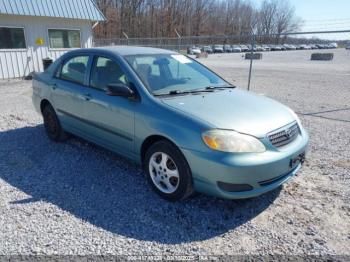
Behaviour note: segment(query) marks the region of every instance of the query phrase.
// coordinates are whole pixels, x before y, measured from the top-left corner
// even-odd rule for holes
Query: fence
[[[223,45],[227,44],[230,45],[238,44],[253,45],[255,42],[261,44],[283,44],[287,43],[292,44],[311,44],[328,43],[332,41],[328,40],[313,38],[314,39],[298,38],[294,36],[307,35],[323,35],[332,34],[349,33],[350,30],[337,30],[335,31],[321,31],[299,32],[292,32],[277,34],[255,34],[249,33],[238,35],[190,36],[166,37],[150,38],[128,38],[126,34],[124,38],[100,38],[94,40],[94,46],[103,46],[126,45],[137,46],[154,47],[179,51],[181,50],[185,50],[189,47],[199,45],[207,45],[211,46],[217,44]],[[350,42],[350,37],[348,37],[348,38]]]
[[[150,38],[128,38],[126,34],[124,38],[115,38],[95,39],[93,45],[94,46],[106,46],[123,45],[155,47],[179,51],[180,52],[186,53],[188,47],[195,46],[203,46],[207,45],[211,46],[216,44],[225,45],[229,45],[240,44],[249,45],[252,53],[256,44],[282,44],[286,43],[295,44],[313,44],[330,42],[329,40],[300,38],[297,36],[310,35],[321,35],[319,36],[334,34],[347,34],[344,38],[350,40],[350,30],[338,30],[336,31],[297,32],[278,34],[272,34],[268,35],[247,33],[239,35],[227,35],[205,36],[184,36],[172,37]],[[32,71],[43,71],[41,61],[37,60],[37,67],[28,68],[28,60],[31,55],[27,53],[19,55],[18,53],[11,54],[5,51],[0,50],[0,72],[2,76],[0,79],[8,78],[9,74],[5,74],[3,70],[17,67],[25,69],[14,76],[20,78],[26,77],[32,73]],[[46,54],[49,56],[51,55],[54,60],[59,56],[70,49],[65,50],[62,50],[60,54]],[[250,72],[252,69],[252,65],[253,61],[251,60]],[[340,42],[345,45],[346,41]]]
[[[155,47],[160,48],[180,51],[185,50],[189,47],[195,45],[205,45],[224,44],[222,45],[228,44],[233,45],[231,44],[245,43],[247,44],[251,42],[251,35],[247,34],[246,35],[236,36],[237,35],[227,36],[218,35],[216,36],[199,36],[171,37],[149,38],[113,38],[95,39],[94,45],[97,46],[123,45],[132,45],[151,47]]]
[[[305,44],[324,44],[334,42],[331,40],[327,40],[320,38],[301,38],[298,36],[316,35],[325,36],[323,35],[346,34],[344,38],[350,42],[350,30],[333,30],[331,31],[319,31],[297,32],[292,32],[277,34],[258,34],[254,33],[237,35],[227,35],[205,36],[183,36],[163,38],[165,37],[157,38],[129,38],[124,32],[125,38],[109,38],[95,39],[94,46],[108,46],[121,45],[140,46],[162,48],[164,49],[175,50],[179,52],[186,53],[188,48],[192,46],[232,45],[239,44],[247,45],[251,53],[258,51],[255,46],[259,44],[269,45],[270,44],[279,45],[288,43],[289,44],[296,44],[300,45]],[[249,91],[251,81],[253,61],[253,56],[251,56],[249,68],[249,73],[247,87]],[[338,41],[341,45],[345,46],[347,42],[345,39],[341,41]]]

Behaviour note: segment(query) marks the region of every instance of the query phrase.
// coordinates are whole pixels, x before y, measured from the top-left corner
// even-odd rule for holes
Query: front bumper
[[[305,154],[308,142],[308,135],[304,130],[301,135],[294,141],[286,146],[282,149],[268,148],[266,152],[262,153],[242,153],[236,154],[212,151],[204,152],[182,149],[182,151],[186,158],[191,168],[193,179],[195,189],[199,192],[219,197],[231,199],[248,198],[260,195],[276,188],[290,179],[296,174],[302,165],[302,161],[295,161]],[[223,189],[222,184],[226,184],[249,185],[249,190],[228,191]]]

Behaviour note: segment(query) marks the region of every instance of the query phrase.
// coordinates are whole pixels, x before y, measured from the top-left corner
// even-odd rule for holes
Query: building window
[[[23,28],[4,27],[0,27],[0,49],[25,49],[26,47],[25,37]]]
[[[76,30],[56,29],[50,29],[48,30],[49,36],[50,48],[79,48],[81,47],[80,34],[80,30]]]

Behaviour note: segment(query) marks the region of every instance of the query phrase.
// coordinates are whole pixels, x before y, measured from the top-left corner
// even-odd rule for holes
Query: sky
[[[342,30],[350,30],[350,0],[288,0],[295,8],[295,12],[297,16],[301,18],[304,22],[302,26],[301,31],[319,31]],[[327,34],[317,35],[321,38],[334,39],[350,39],[350,33],[340,33],[338,34]],[[262,0],[252,0],[259,6]],[[312,37],[312,35],[307,35],[307,37]]]

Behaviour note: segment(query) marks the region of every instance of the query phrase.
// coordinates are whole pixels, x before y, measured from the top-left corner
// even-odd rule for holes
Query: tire
[[[192,177],[190,168],[185,158],[179,149],[168,141],[163,140],[153,144],[147,151],[145,157],[144,167],[148,181],[152,189],[161,197],[169,201],[179,201],[188,198],[194,192],[192,182]]]
[[[67,135],[65,131],[62,128],[58,118],[53,107],[49,104],[44,107],[44,108],[42,112],[45,130],[48,137],[52,140],[56,142],[61,142],[67,139]]]

